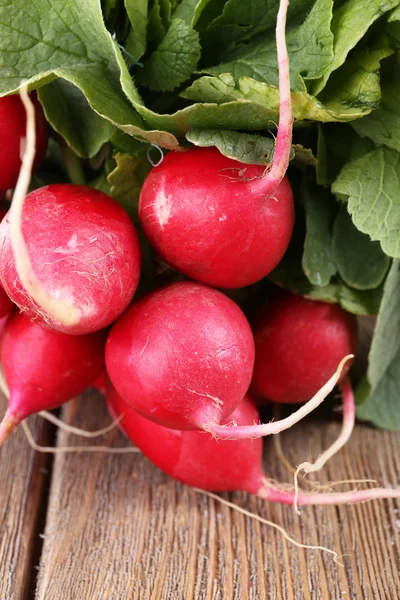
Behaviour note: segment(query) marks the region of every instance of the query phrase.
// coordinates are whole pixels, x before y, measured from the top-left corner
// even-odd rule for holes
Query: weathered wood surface
[[[44,491],[43,486],[48,461],[48,457],[41,454],[37,454],[31,449],[21,428],[20,427],[0,450],[0,600],[25,600],[30,594],[35,583],[34,568],[35,554],[38,544],[38,532],[40,506]],[[41,418],[29,419],[30,426],[36,438],[42,442],[48,437],[44,434],[49,429]],[[0,415],[4,414],[7,404],[5,398],[1,394],[0,399]]]
[[[268,527],[168,479],[140,455],[64,454],[55,459],[36,599],[41,600],[168,600],[257,600],[266,598],[274,600],[373,600],[392,600],[400,597],[400,502],[384,501],[357,506],[334,508],[306,508],[298,518],[292,508],[272,505],[240,493],[225,496],[237,504],[285,527],[292,536],[303,543],[324,545],[342,554],[343,567],[336,565],[328,553],[297,548],[282,539],[279,533]],[[325,468],[319,481],[367,478],[375,478],[381,485],[400,483],[400,435],[380,432],[359,425],[348,447]],[[282,435],[282,443],[287,457],[293,464],[317,456],[338,433],[339,424],[307,422]],[[64,409],[64,417],[69,423],[89,429],[99,428],[108,421],[103,402],[93,392],[79,404],[71,404]],[[291,475],[278,459],[273,443],[268,442],[264,470],[277,481],[291,481]],[[64,432],[60,432],[58,443],[63,446],[88,443]],[[106,435],[106,443],[119,446],[126,443],[116,430]]]

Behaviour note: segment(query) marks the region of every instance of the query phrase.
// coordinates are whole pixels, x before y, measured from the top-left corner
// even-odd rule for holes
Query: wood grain
[[[269,504],[240,492],[225,496],[237,504],[281,525],[296,539],[308,544],[322,544],[342,554],[343,567],[337,565],[326,552],[298,549],[285,541],[278,532],[186,487],[171,481],[140,455],[68,454],[56,457],[36,600],[106,599],[111,600],[257,600],[266,598],[274,600],[392,600],[400,597],[400,502],[384,501],[348,507],[304,508],[299,518],[290,507]],[[358,426],[350,444],[330,464],[319,477],[320,481],[367,478],[375,478],[382,485],[396,485],[400,480],[400,436]],[[294,464],[317,456],[339,431],[339,423],[307,422],[282,436],[282,445],[289,460]],[[90,429],[96,429],[108,422],[103,402],[93,392],[79,405],[71,404],[64,411],[64,418],[72,424]],[[291,481],[291,475],[277,457],[274,444],[266,443],[265,471],[278,481]],[[65,445],[86,443],[61,431],[58,444]],[[107,443],[119,446],[126,443],[117,431],[107,434]]]
[[[37,522],[43,491],[43,485],[47,459],[44,455],[35,454],[30,447],[21,428],[19,428],[0,450],[0,600],[24,600],[28,595],[32,581],[33,553],[36,539],[39,534],[37,530]],[[31,428],[36,438],[43,442],[46,437],[45,432],[49,429],[41,418],[29,419]],[[0,415],[4,414],[7,403],[3,395],[0,395]]]

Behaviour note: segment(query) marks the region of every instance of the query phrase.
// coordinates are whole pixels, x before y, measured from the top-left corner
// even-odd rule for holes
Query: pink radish
[[[211,422],[219,423],[234,410],[245,394],[252,376],[254,356],[254,344],[251,329],[243,313],[235,303],[223,294],[211,288],[191,282],[183,282],[169,285],[146,296],[131,306],[112,327],[106,346],[106,368],[111,381],[123,398],[134,408],[152,420],[173,428],[190,429],[200,428]]]
[[[357,322],[355,316],[344,311],[339,305],[311,300],[280,290],[265,306],[253,328],[255,340],[256,354],[252,386],[257,393],[270,400],[280,403],[295,403],[304,402],[314,395],[335,371],[340,360],[346,355],[355,354],[357,343]],[[342,372],[341,379],[345,376],[350,365],[348,361]]]
[[[143,417],[127,405],[111,385],[106,396],[112,417],[117,418],[123,415],[120,426],[125,433],[153,463],[171,477],[188,485],[205,490],[224,491],[246,491],[269,501],[285,504],[295,505],[295,492],[281,487],[274,482],[269,481],[262,470],[262,444],[261,439],[233,441],[216,441],[213,437],[202,432],[174,430],[166,428]],[[311,493],[299,492],[297,500],[298,505],[325,505],[348,504],[383,498],[400,498],[400,489],[368,489],[337,493]],[[231,416],[242,426],[249,426],[258,419],[258,411],[247,396],[239,405]]]
[[[150,242],[165,261],[192,279],[218,287],[235,288],[249,285],[266,276],[280,261],[289,244],[294,222],[294,208],[291,187],[285,175],[289,162],[292,134],[292,115],[288,58],[285,39],[285,28],[288,0],[281,0],[277,22],[276,34],[279,74],[280,116],[273,162],[266,170],[261,166],[244,164],[225,157],[215,148],[192,149],[182,153],[170,152],[159,166],[152,169],[141,190],[139,209],[139,216],[142,227]]]
[[[104,369],[104,349],[107,332],[101,331],[83,336],[73,336],[45,329],[22,313],[14,313],[7,321],[0,342],[0,359],[3,377],[9,392],[9,407],[0,426],[0,445],[4,442],[16,425],[31,414],[44,410],[49,410],[59,406],[85,390],[100,374]]]
[[[10,313],[14,305],[2,287],[0,285],[0,321]],[[4,206],[0,205],[0,221],[2,221],[6,215],[7,211]],[[0,332],[1,328],[2,323],[0,323]],[[5,325],[5,319],[4,322]]]
[[[12,208],[0,226],[0,280],[8,295],[29,317],[37,319],[40,323],[69,334],[83,334],[102,329],[114,321],[125,309],[131,300],[138,284],[140,272],[140,248],[137,233],[129,216],[119,204],[106,194],[88,187],[70,184],[54,184],[36,190],[27,195],[24,203],[22,217],[22,232],[15,232],[16,218]]]
[[[14,188],[16,184],[21,166],[21,146],[26,134],[26,114],[25,109],[20,97],[16,95],[1,97],[0,99],[0,191],[5,191],[10,188]],[[36,149],[33,169],[36,170],[42,161],[46,152],[48,140],[49,128],[42,109],[35,92],[30,95],[35,108],[36,118]]]

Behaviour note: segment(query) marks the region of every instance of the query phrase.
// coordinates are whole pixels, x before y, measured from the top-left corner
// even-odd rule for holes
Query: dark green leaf
[[[137,81],[155,91],[171,91],[187,80],[195,69],[200,57],[200,46],[198,33],[183,21],[178,19],[174,19],[164,38],[159,46],[145,63],[143,69],[137,75]]]
[[[359,401],[364,400],[363,404],[358,407],[357,414],[359,418],[369,421],[382,428],[400,430],[400,424],[400,286],[400,260],[394,260],[384,287],[384,293],[369,356],[369,364],[367,374],[367,381],[364,385],[358,397]]]
[[[329,284],[332,276],[336,274],[336,267],[332,258],[331,249],[331,229],[336,210],[336,204],[332,196],[328,191],[312,182],[311,177],[303,176],[302,196],[306,220],[306,234],[302,262],[302,267],[304,272],[311,284],[319,286],[325,286]]]
[[[369,237],[356,229],[347,211],[346,207],[342,206],[338,215],[335,220],[333,231],[332,246],[333,258],[335,262],[339,273],[344,282],[349,286],[359,290],[367,290],[377,288],[383,281],[389,267],[390,261],[389,257],[384,254],[380,246],[379,242],[372,242]]]

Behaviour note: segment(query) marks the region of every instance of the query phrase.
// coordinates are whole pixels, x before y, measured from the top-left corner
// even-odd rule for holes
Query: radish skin
[[[285,291],[279,290],[260,312],[253,326],[256,352],[252,386],[256,392],[265,398],[278,403],[297,403],[304,402],[314,395],[335,371],[339,362],[344,356],[357,353],[357,318],[343,310],[339,305],[311,300]],[[345,377],[352,362],[348,361],[342,371],[341,378]]]
[[[144,297],[129,308],[112,327],[106,346],[106,370],[114,386],[128,404],[145,416],[165,426],[181,429],[198,429],[211,422],[218,423],[230,415],[245,395],[250,383],[254,361],[254,342],[250,326],[240,308],[224,294],[206,286],[190,282],[181,282],[168,285]]]
[[[190,278],[216,287],[235,288],[246,286],[256,282],[272,271],[281,260],[289,244],[294,224],[294,203],[290,183],[285,176],[290,156],[293,120],[290,90],[289,64],[285,38],[285,29],[288,0],[281,0],[276,31],[280,91],[280,116],[273,162],[269,167],[244,164],[224,156],[215,148],[193,148],[184,153],[170,152],[159,166],[153,168],[146,179],[141,191],[139,206],[139,218],[146,236],[162,258],[173,267]]]
[[[4,383],[9,393],[9,404],[8,409],[0,425],[0,445],[2,445],[15,427],[28,416],[42,410],[49,410],[57,407],[84,391],[99,375],[104,369],[104,348],[107,334],[103,331],[81,336],[73,336],[45,329],[33,322],[24,313],[14,313],[7,321],[0,342],[0,359]]]
[[[78,335],[100,330],[114,321],[128,305],[137,287],[140,273],[140,248],[138,236],[130,217],[120,205],[107,195],[92,188],[70,184],[58,184],[43,187],[27,195],[35,149],[35,133],[34,108],[24,84],[21,88],[21,97],[27,112],[27,135],[22,164],[10,211],[0,226],[0,280],[9,297],[32,318],[38,319],[42,324],[66,333]]]
[[[197,431],[187,431],[168,429],[143,417],[127,405],[110,384],[107,393],[107,401],[112,417],[117,418],[123,415],[120,424],[121,429],[156,466],[173,478],[192,487],[203,490],[226,491],[245,491],[269,501],[282,504],[295,505],[295,491],[286,489],[268,480],[262,469],[262,442],[259,438],[254,440],[218,441],[204,433]],[[310,493],[301,491],[297,497],[297,505],[333,505],[358,503],[376,499],[400,498],[400,489],[389,489],[373,488],[346,492]],[[250,398],[246,397],[231,416],[241,425],[250,426],[258,417],[258,413]]]

